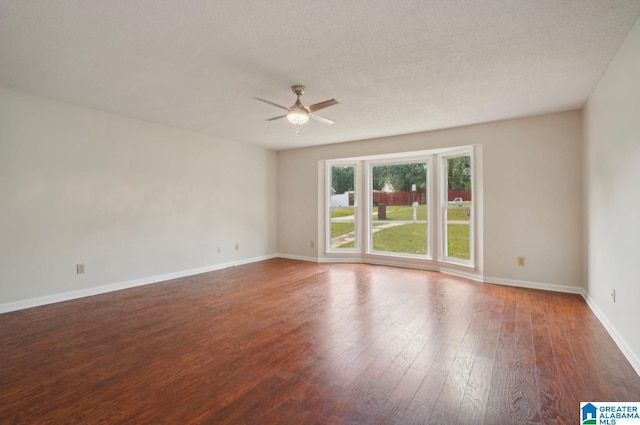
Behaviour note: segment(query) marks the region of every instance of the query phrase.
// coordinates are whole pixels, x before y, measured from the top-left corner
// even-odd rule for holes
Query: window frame
[[[366,209],[362,214],[365,218],[364,228],[366,229],[365,235],[365,251],[362,253],[368,255],[383,256],[427,260],[433,260],[433,237],[428,236],[435,230],[432,227],[433,220],[427,220],[427,253],[423,255],[419,255],[404,253],[398,253],[382,251],[375,251],[373,248],[372,218],[373,196],[373,167],[378,166],[426,163],[427,167],[426,182],[427,217],[431,217],[432,211],[432,205],[434,201],[432,186],[432,171],[433,155],[410,155],[412,156],[387,158],[368,160],[362,160],[366,170],[365,181],[365,188],[364,193],[366,197],[365,201]]]
[[[329,261],[351,261],[439,270],[449,270],[454,273],[471,276],[469,272],[482,272],[481,267],[482,249],[478,247],[482,242],[482,219],[480,213],[482,206],[482,185],[481,166],[476,161],[481,161],[482,150],[480,145],[467,145],[458,147],[430,149],[420,151],[323,160],[324,166],[324,215],[321,219],[325,237],[324,253]],[[373,251],[371,234],[373,197],[372,190],[372,167],[376,165],[386,165],[412,163],[425,162],[427,166],[428,239],[428,255],[417,255],[379,251]],[[469,232],[469,261],[447,256],[445,211],[443,207],[448,207],[447,171],[446,159],[460,156],[470,156],[470,166],[472,199],[469,211],[470,215]],[[330,202],[332,183],[332,166],[354,166],[354,229],[355,239],[354,248],[331,249],[331,211]]]
[[[476,210],[475,191],[476,179],[474,171],[474,167],[475,159],[473,146],[456,149],[452,149],[438,154],[439,168],[439,193],[438,212],[439,218],[437,223],[438,227],[438,233],[440,240],[438,244],[438,261],[443,263],[474,268],[476,263],[475,246],[475,242],[476,238],[475,234],[477,217]],[[471,196],[471,205],[469,209],[470,218],[469,221],[469,260],[466,260],[448,256],[448,244],[447,219],[449,210],[456,210],[456,207],[449,207],[448,196],[448,159],[465,156],[470,156]]]
[[[325,254],[360,254],[362,245],[361,240],[361,214],[359,206],[361,197],[360,192],[360,187],[361,161],[347,160],[334,160],[326,162],[325,175],[325,247]],[[336,166],[345,167],[350,166],[354,166],[354,206],[354,248],[343,248],[337,249],[332,247],[331,224],[331,208],[332,170]]]

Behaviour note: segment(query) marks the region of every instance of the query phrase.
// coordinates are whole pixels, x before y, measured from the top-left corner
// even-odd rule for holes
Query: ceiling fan
[[[297,126],[303,125],[311,118],[317,121],[327,124],[334,124],[334,121],[318,115],[315,112],[324,108],[340,103],[334,99],[328,100],[307,106],[303,105],[300,100],[300,96],[304,94],[305,86],[301,85],[293,85],[291,89],[297,98],[295,103],[290,107],[286,107],[264,99],[256,97],[254,99],[271,105],[287,111],[286,114],[267,119],[266,121],[272,121],[286,117],[288,121]]]

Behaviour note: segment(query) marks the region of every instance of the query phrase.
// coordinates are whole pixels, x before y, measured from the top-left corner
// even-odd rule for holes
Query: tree
[[[448,170],[448,190],[471,190],[471,173],[470,156],[460,156],[460,157],[447,158]]]
[[[408,164],[403,164],[383,166],[374,166],[373,171],[372,181],[374,190],[381,190],[386,186],[390,186],[394,191],[401,192],[406,192],[411,191],[412,185],[416,184],[416,190],[423,191],[426,187],[426,174],[427,168],[426,163],[412,163]]]
[[[339,194],[354,190],[354,166],[332,166],[332,186],[334,193]]]

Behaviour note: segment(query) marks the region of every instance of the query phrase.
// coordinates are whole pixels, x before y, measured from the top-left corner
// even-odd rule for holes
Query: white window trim
[[[442,240],[438,245],[438,262],[446,264],[474,268],[476,263],[475,249],[476,231],[476,209],[475,194],[476,176],[474,170],[475,159],[473,146],[449,150],[438,155],[439,167],[439,189],[438,194],[439,198],[437,206],[438,210],[438,218],[437,222],[438,230],[438,237]],[[450,257],[446,254],[447,246],[447,240],[446,211],[452,209],[448,204],[448,196],[447,179],[448,173],[447,160],[451,158],[461,157],[462,156],[470,156],[471,180],[471,187],[472,199],[470,211],[471,219],[470,218],[469,241],[470,259],[466,260]]]
[[[328,160],[324,160],[324,190],[321,221],[318,225],[324,228],[325,242],[324,254],[327,260],[333,262],[347,261],[444,271],[466,277],[474,278],[474,272],[482,273],[481,267],[482,255],[482,219],[481,214],[482,206],[481,145],[467,145],[458,147],[433,149],[421,151],[382,155],[376,155]],[[428,162],[429,218],[438,217],[428,221],[429,241],[429,256],[412,256],[401,254],[372,252],[370,245],[370,221],[369,212],[363,211],[363,207],[372,203],[370,187],[371,171],[371,164],[423,162],[426,158]],[[444,257],[442,252],[444,245],[441,241],[443,236],[443,222],[441,217],[444,176],[441,171],[443,158],[463,155],[471,155],[472,194],[470,240],[470,261]],[[356,248],[335,250],[331,250],[331,231],[329,203],[331,183],[330,168],[335,165],[354,165],[355,191],[354,205],[356,209]]]
[[[329,255],[360,254],[362,247],[360,233],[361,220],[360,195],[360,187],[361,161],[357,161],[347,159],[343,160],[327,161],[325,165],[325,203],[324,210],[325,236],[325,253]],[[355,212],[354,217],[354,225],[355,239],[354,248],[349,248],[333,249],[331,245],[331,207],[330,203],[332,183],[332,177],[331,168],[335,166],[354,166],[354,208]]]
[[[433,248],[432,238],[427,238],[428,247],[426,255],[415,255],[404,253],[397,253],[378,251],[373,251],[372,224],[372,218],[369,209],[373,202],[372,186],[373,166],[393,165],[417,163],[427,163],[427,203],[429,210],[429,218],[431,213],[431,205],[434,201],[433,192],[431,189],[431,170],[433,162],[432,155],[413,155],[403,158],[399,157],[370,160],[364,160],[363,163],[366,171],[365,176],[365,203],[367,211],[363,212],[364,221],[363,226],[365,239],[364,250],[364,255],[373,255],[424,260],[433,260]],[[433,220],[428,220],[427,225],[428,234],[430,234]]]

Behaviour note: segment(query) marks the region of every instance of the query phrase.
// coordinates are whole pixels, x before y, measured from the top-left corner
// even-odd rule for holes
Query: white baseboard
[[[342,255],[338,257],[312,257],[284,254],[279,254],[278,257],[288,259],[328,264],[333,263],[361,263],[392,267],[402,267],[439,272],[476,281],[486,283],[533,289],[537,289],[558,292],[579,294],[585,297],[586,293],[583,287],[516,280],[485,276],[471,271],[458,270],[454,268],[449,268],[433,264],[433,263],[426,264],[422,261],[411,259],[406,259],[395,257],[389,259],[382,256],[368,256],[364,257],[357,255],[354,256]]]
[[[523,281],[485,276],[483,278],[483,282],[488,283],[523,288],[544,290],[557,292],[578,294],[584,297],[587,295],[583,287],[564,285],[527,281]]]
[[[410,259],[404,261],[396,258],[388,259],[381,257],[367,257],[362,262],[369,264],[391,267],[404,267],[413,269],[438,272],[464,278],[477,281],[482,282],[482,277],[474,273],[457,270],[444,267],[431,263],[426,264],[423,262]]]
[[[328,257],[321,257],[317,258],[317,262],[320,263],[344,263],[361,264],[365,261],[360,257],[351,257],[345,256],[343,257],[338,258]]]
[[[640,358],[633,351],[611,323],[589,295],[585,294],[584,298],[592,311],[605,328],[616,344],[630,363],[640,378]]]
[[[266,260],[278,257],[277,254],[263,256],[250,258],[193,269],[138,279],[99,286],[73,291],[66,292],[12,302],[8,303],[0,304],[0,314],[60,302],[116,291],[141,286],[157,283],[165,281],[199,274],[224,269],[230,267]]]
[[[294,255],[284,254],[278,254],[277,257],[280,258],[286,259],[303,261],[316,263],[319,262],[317,257],[310,257]]]

